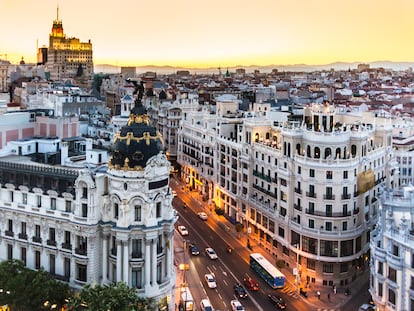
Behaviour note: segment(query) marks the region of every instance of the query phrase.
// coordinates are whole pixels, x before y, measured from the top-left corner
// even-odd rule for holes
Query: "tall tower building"
[[[59,10],[57,7],[57,16],[53,23],[52,29],[49,38],[49,46],[47,54],[47,60],[46,64],[47,68],[50,73],[50,79],[57,80],[68,79],[83,76],[84,78],[89,80],[93,78],[93,57],[92,44],[90,40],[87,42],[82,42],[77,38],[74,37],[68,38],[64,33],[62,21],[59,18]]]

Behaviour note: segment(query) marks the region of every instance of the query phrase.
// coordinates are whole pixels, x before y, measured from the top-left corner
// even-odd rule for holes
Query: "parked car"
[[[189,250],[191,254],[191,255],[195,256],[199,255],[199,251],[196,245],[192,243],[190,243],[189,246]]]
[[[205,252],[210,259],[217,259],[218,257],[215,251],[210,247],[209,247],[205,249]]]
[[[230,303],[232,310],[233,311],[245,311],[245,309],[243,305],[242,305],[240,301],[236,300],[231,300]]]
[[[253,291],[257,291],[259,290],[259,286],[258,282],[254,279],[246,275],[243,279],[243,283],[246,288]]]
[[[234,291],[237,298],[247,298],[247,293],[245,289],[240,283],[236,283],[234,286]]]
[[[269,294],[268,297],[271,301],[276,307],[278,310],[282,310],[286,309],[286,304],[282,297],[278,296],[274,294]]]
[[[205,274],[205,279],[209,288],[213,288],[212,289],[217,287],[215,276],[213,273],[208,273],[210,274]]]
[[[208,215],[204,212],[199,212],[198,215],[199,218],[203,220],[207,220],[208,219]]]
[[[177,228],[177,229],[182,236],[187,236],[189,234],[187,228],[185,226],[181,225],[180,224]]]

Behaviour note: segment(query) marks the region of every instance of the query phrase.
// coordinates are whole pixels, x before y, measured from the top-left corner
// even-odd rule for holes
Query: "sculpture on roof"
[[[141,102],[144,92],[144,82],[141,80],[139,85],[138,82],[135,80],[133,80],[129,78],[125,81],[133,83],[135,89],[133,93],[133,95],[136,95],[138,92],[137,98],[136,96],[135,104],[141,104]]]

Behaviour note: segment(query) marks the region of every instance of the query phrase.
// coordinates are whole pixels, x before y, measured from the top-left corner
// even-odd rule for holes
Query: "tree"
[[[115,284],[101,285],[88,285],[84,286],[79,294],[71,298],[68,303],[69,309],[75,311],[81,310],[100,311],[138,311],[155,310],[155,303],[153,299],[149,298],[142,298],[138,297],[134,288],[130,288],[124,283],[120,282]]]
[[[28,268],[20,260],[8,260],[0,263],[0,288],[4,290],[0,295],[0,304],[9,304],[12,310],[28,310],[33,311],[42,309],[44,303],[47,302],[51,305],[56,304],[58,307],[63,306],[65,300],[70,294],[69,286],[65,283],[56,280],[48,273],[43,270],[36,271]]]

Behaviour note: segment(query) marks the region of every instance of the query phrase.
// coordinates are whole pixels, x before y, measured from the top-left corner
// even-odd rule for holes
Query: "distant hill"
[[[274,69],[281,71],[306,72],[328,70],[332,69],[337,70],[341,70],[356,69],[358,64],[364,63],[366,62],[335,62],[330,64],[318,65],[295,64],[289,65],[274,65],[260,66],[258,65],[225,67],[220,68],[223,74],[227,69],[232,72],[239,68],[244,68],[247,73],[253,72],[254,70],[258,70],[263,73],[270,72]],[[189,68],[169,66],[145,65],[147,66],[137,66],[137,74],[141,74],[150,71],[160,74],[173,74],[180,70],[187,70],[191,73],[218,74],[219,72],[218,68]],[[404,62],[382,61],[376,61],[374,62],[369,62],[370,68],[382,68],[396,70],[405,70],[409,68],[414,68],[414,62]],[[120,73],[120,67],[118,66],[106,64],[95,64],[95,73]]]

